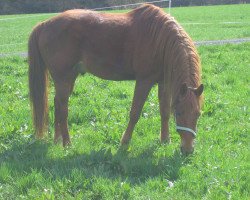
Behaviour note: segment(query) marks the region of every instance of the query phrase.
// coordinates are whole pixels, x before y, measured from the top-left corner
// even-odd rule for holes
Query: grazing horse
[[[201,82],[201,70],[199,57],[192,41],[188,35],[178,23],[172,17],[156,6],[146,4],[125,14],[100,13],[88,10],[69,10],[37,25],[31,34],[29,40],[29,82],[30,96],[33,113],[34,126],[38,137],[42,137],[47,128],[48,122],[48,111],[47,96],[48,74],[49,72],[55,84],[55,96],[54,100],[55,110],[55,117],[54,121],[55,131],[54,139],[56,143],[61,136],[64,146],[70,143],[68,128],[68,101],[78,74],[90,73],[104,79],[117,81],[128,80],[135,80],[136,82],[128,126],[121,140],[121,144],[128,144],[132,136],[133,130],[139,118],[146,99],[153,85],[158,83],[158,91],[161,120],[161,134],[160,138],[162,142],[170,140],[168,123],[171,111],[175,114],[177,129],[181,137],[181,149],[183,153],[191,153],[193,149],[193,142],[196,135],[196,125],[201,110],[203,86]]]

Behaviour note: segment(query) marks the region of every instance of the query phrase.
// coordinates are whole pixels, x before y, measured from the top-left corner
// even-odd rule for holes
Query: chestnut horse
[[[68,128],[68,101],[78,74],[90,73],[103,79],[119,81],[124,80],[135,80],[136,82],[129,122],[121,140],[121,144],[128,144],[131,138],[133,130],[140,116],[145,101],[153,85],[158,83],[158,91],[161,120],[161,142],[170,141],[168,121],[172,110],[176,117],[177,130],[181,137],[181,150],[185,153],[192,153],[197,121],[199,116],[202,100],[203,85],[201,83],[201,70],[199,57],[192,41],[188,35],[178,23],[172,17],[156,6],[146,4],[127,13],[123,14],[100,13],[88,10],[69,10],[37,25],[30,36],[29,41],[29,84],[31,104],[33,109],[33,119],[37,137],[42,137],[47,128],[48,122],[48,108],[47,99],[48,71],[55,84],[55,96],[54,100],[55,110],[55,118],[54,122],[55,130],[54,140],[56,143],[61,136],[64,146],[70,143]]]

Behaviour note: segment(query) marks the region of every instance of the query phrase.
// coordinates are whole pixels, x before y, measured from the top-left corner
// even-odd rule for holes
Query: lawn
[[[0,94],[0,128],[0,199],[133,199],[249,199],[249,164],[247,160],[249,156],[249,66],[250,43],[239,45],[232,45],[199,47],[203,65],[203,78],[205,86],[205,103],[202,116],[199,122],[195,153],[189,157],[183,157],[179,151],[179,135],[175,132],[173,121],[171,125],[172,141],[171,145],[163,145],[159,143],[160,120],[158,112],[157,90],[156,86],[150,94],[128,150],[123,152],[119,147],[119,141],[128,120],[128,111],[130,107],[133,92],[134,82],[113,82],[101,80],[90,75],[78,78],[74,92],[70,100],[69,124],[72,138],[72,146],[66,150],[59,145],[53,145],[53,87],[50,93],[50,125],[48,137],[42,141],[34,141],[28,97],[27,82],[27,60],[20,58],[1,58],[0,63]]]
[[[174,8],[171,9],[171,13],[183,26],[190,35],[195,41],[208,40],[214,40],[236,38],[243,38],[250,37],[250,4],[243,4],[241,5],[211,6],[203,7]],[[0,45],[0,54],[6,53],[21,52],[27,52],[27,43],[28,37],[33,27],[39,22],[49,18],[56,14],[30,14],[28,15],[10,15],[0,16],[0,30],[1,34]],[[120,11],[112,11],[115,12],[122,12]],[[165,10],[168,12],[168,9]]]
[[[188,157],[182,156],[179,150],[180,138],[176,131],[173,119],[170,126],[172,143],[168,145],[159,143],[160,120],[157,96],[157,85],[153,88],[144,107],[141,117],[135,129],[131,143],[127,150],[121,149],[119,145],[120,138],[127,125],[134,86],[134,82],[115,82],[102,80],[90,75],[81,76],[77,79],[75,88],[70,100],[69,125],[72,142],[72,147],[64,149],[60,144],[53,144],[53,127],[54,111],[53,102],[54,88],[50,87],[49,106],[50,123],[48,136],[43,140],[39,141],[34,139],[28,96],[28,64],[25,58],[16,57],[0,58],[0,187],[0,199],[132,199],[213,199],[249,199],[250,193],[249,156],[249,136],[250,122],[249,118],[250,92],[250,59],[250,43],[234,45],[212,46],[199,46],[198,50],[202,60],[205,103],[203,107],[203,112],[198,125],[198,133],[194,154]],[[39,20],[47,18],[49,15],[42,15],[38,18],[34,15],[28,15],[32,17],[20,21],[27,27],[16,31],[13,37],[6,32],[0,41],[3,45],[8,37],[12,41],[20,36],[25,43],[32,26]],[[214,9],[223,21],[228,21],[231,13],[223,12],[229,18],[223,17],[219,7],[196,7],[188,8],[194,16],[206,16],[200,9]],[[183,23],[193,20],[184,15],[184,8],[175,8],[172,13]],[[238,11],[238,19],[242,16],[242,21],[249,21],[249,14]],[[239,34],[247,30],[245,26],[240,28],[232,28],[232,32]],[[205,40],[210,39],[209,33],[204,33],[198,36]],[[1,52],[12,52],[13,50],[0,46]],[[221,6],[220,8],[233,8],[237,11],[236,6]],[[250,9],[249,5],[240,5],[242,9]],[[185,25],[187,29],[193,30],[191,26]],[[17,16],[5,16],[0,18],[9,18]],[[214,34],[215,39],[221,35]],[[192,9],[201,12],[196,14]],[[18,23],[18,20],[13,20],[12,23]],[[208,21],[216,21],[211,17]],[[21,51],[26,48],[16,48]],[[1,30],[3,21],[0,20]],[[13,31],[16,25],[12,24]],[[199,18],[195,21],[203,21]]]

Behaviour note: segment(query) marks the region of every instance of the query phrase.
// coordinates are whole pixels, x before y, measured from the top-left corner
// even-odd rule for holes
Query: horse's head
[[[203,91],[203,84],[201,84],[198,88],[194,88],[188,87],[186,83],[184,83],[181,87],[174,106],[174,110],[176,121],[176,128],[179,133],[180,133],[181,139],[181,150],[183,154],[189,154],[193,152],[194,148],[194,139],[196,135],[196,126],[198,119],[200,115],[201,101],[201,95]]]

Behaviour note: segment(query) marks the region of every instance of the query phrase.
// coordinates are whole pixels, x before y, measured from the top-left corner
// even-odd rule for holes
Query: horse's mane
[[[188,86],[195,88],[199,86],[201,81],[200,72],[200,60],[193,42],[192,40],[179,24],[175,21],[173,17],[166,13],[161,9],[157,7],[152,5],[146,4],[130,12],[133,16],[134,21],[133,22],[137,28],[138,38],[145,38],[138,40],[136,46],[140,46],[143,42],[147,42],[152,55],[151,55],[153,60],[159,60],[159,63],[153,63],[156,65],[161,65],[164,69],[164,80],[166,84],[166,89],[171,92],[173,101],[175,100],[182,83],[187,83]]]

